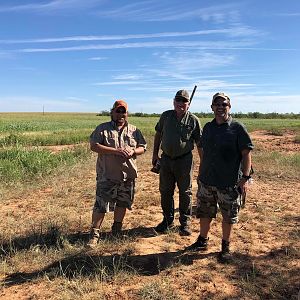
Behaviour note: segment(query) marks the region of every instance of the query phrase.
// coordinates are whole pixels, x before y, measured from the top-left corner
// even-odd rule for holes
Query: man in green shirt
[[[160,161],[159,184],[159,188],[161,196],[161,205],[163,213],[163,221],[154,229],[159,233],[163,233],[173,226],[174,216],[174,195],[175,185],[177,184],[179,192],[179,218],[180,226],[179,231],[181,235],[190,235],[189,222],[191,213],[192,183],[193,159],[192,152],[195,143],[198,147],[200,144],[201,128],[200,123],[197,117],[188,111],[190,100],[187,90],[179,90],[176,94],[173,103],[174,109],[163,112],[155,128],[156,132],[154,140],[154,146],[152,160],[153,167]],[[159,152],[160,146],[162,151],[161,157],[159,157]]]

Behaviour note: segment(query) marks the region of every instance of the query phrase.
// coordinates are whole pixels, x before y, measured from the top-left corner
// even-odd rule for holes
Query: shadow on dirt
[[[42,248],[59,247],[59,248],[63,247],[64,241],[69,241],[67,242],[71,244],[82,243],[86,243],[89,238],[89,233],[85,232],[81,232],[70,234],[64,234],[58,226],[52,226],[44,232],[34,232],[30,235],[17,237],[8,241],[0,239],[0,256],[4,257],[15,253],[22,250],[28,250],[37,247]],[[142,237],[147,239],[158,235],[152,227],[148,228],[144,227],[139,227],[131,229],[122,231],[122,237],[125,238],[133,238],[133,239]],[[100,239],[106,240],[115,239],[110,232],[101,232]]]
[[[55,262],[40,270],[31,273],[17,272],[6,277],[2,282],[5,286],[17,285],[28,282],[45,275],[50,279],[58,277],[62,277],[70,279],[83,276],[88,277],[97,277],[104,281],[112,280],[114,276],[124,272],[147,276],[156,275],[166,269],[178,264],[187,265],[191,265],[195,259],[203,259],[215,255],[214,253],[204,254],[192,253],[184,253],[184,251],[158,253],[146,255],[103,255],[89,254],[89,250],[81,253]]]
[[[94,252],[85,248],[79,253],[54,262],[41,269],[30,273],[20,272],[16,272],[5,277],[0,283],[4,286],[13,286],[22,284],[36,279],[42,276],[47,276],[50,280],[59,277],[73,279],[84,277],[98,278],[102,282],[112,281],[114,277],[125,272],[143,276],[151,276],[156,275],[163,271],[179,265],[191,265],[195,262],[200,260],[210,258],[217,261],[217,253],[202,253],[184,252],[184,250],[173,252],[166,252],[143,255],[133,255],[130,251],[122,250],[121,253],[113,254],[101,254],[101,244]],[[234,253],[235,258],[230,265],[230,277],[239,284],[243,286],[242,290],[247,291],[247,285],[252,289],[256,286],[258,294],[264,296],[263,298],[268,299],[271,285],[274,298],[284,295],[288,297],[283,299],[289,299],[298,293],[297,285],[300,269],[296,267],[289,270],[288,274],[284,271],[286,267],[284,262],[291,256],[295,259],[299,258],[298,253],[293,245],[287,245],[264,254],[260,256],[252,256],[248,254]],[[88,240],[88,233],[76,233],[67,235],[63,235],[58,228],[52,227],[45,234],[34,233],[29,236],[23,237],[19,237],[14,240],[5,242],[1,244],[0,253],[1,258],[15,254],[19,251],[39,247],[40,249],[52,247],[62,248],[66,239],[69,244],[82,244]],[[119,240],[126,243],[131,239],[141,237],[150,237],[157,236],[153,228],[140,227],[124,231],[125,238],[121,237]],[[112,242],[113,238],[110,233],[103,233],[101,238],[108,239],[108,242]],[[271,284],[268,278],[273,278]]]

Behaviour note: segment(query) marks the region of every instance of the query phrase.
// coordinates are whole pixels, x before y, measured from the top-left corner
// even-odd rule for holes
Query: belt
[[[164,153],[163,154],[164,156],[172,160],[177,160],[182,158],[192,153],[191,152],[191,151],[188,152],[179,156],[173,158],[168,155]]]

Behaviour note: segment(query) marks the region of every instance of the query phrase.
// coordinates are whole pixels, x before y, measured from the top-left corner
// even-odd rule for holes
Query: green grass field
[[[63,113],[48,113],[44,115],[40,113],[0,113],[0,146],[18,145],[54,145],[79,143],[88,141],[89,135],[96,126],[101,123],[109,120],[109,117],[98,116],[95,114]],[[260,130],[278,131],[279,130],[291,130],[300,133],[300,119],[241,119],[249,131]],[[154,134],[154,128],[159,117],[136,117],[134,116],[129,119],[130,122],[138,127],[149,140]],[[211,119],[200,119],[202,126]]]
[[[48,150],[43,148],[43,146],[56,145],[71,145],[88,143],[90,133],[97,125],[110,119],[108,116],[98,116],[94,114],[64,113],[1,113],[0,118],[0,161],[0,179],[5,183],[17,181],[26,181],[52,173],[61,166],[66,166],[84,159],[88,154],[86,147],[80,148],[78,146],[76,151],[63,151],[62,153],[52,154]],[[278,134],[288,130],[300,133],[300,120],[296,119],[243,119],[239,121],[244,123],[250,132],[256,130],[266,130],[274,134]],[[136,125],[143,133],[151,148],[153,137],[155,132],[154,128],[159,117],[136,117],[134,116],[129,118],[130,123]],[[202,126],[211,119],[200,119]],[[299,161],[298,155],[293,161]],[[281,161],[287,161],[282,158]]]

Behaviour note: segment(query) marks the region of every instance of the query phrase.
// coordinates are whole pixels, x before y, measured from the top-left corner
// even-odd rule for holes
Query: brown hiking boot
[[[87,246],[90,248],[92,248],[96,247],[100,236],[100,229],[96,228],[92,228],[90,232],[90,238],[88,244],[87,242]]]

